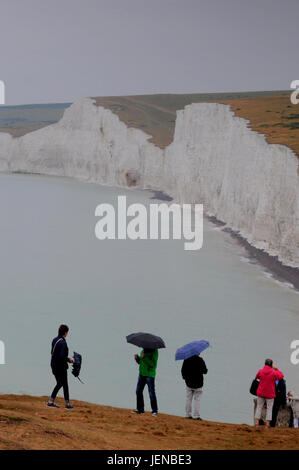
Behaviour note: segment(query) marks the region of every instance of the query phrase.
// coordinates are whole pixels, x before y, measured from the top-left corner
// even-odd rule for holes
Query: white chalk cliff
[[[179,202],[193,202],[203,203],[206,212],[217,217],[248,240],[252,245],[278,257],[286,265],[299,268],[299,187],[298,158],[287,146],[266,143],[264,136],[249,129],[246,120],[235,116],[228,105],[213,103],[192,104],[177,112],[174,140],[164,151],[147,140],[151,137],[140,130],[128,127],[111,111],[94,105],[92,100],[87,98],[79,101],[66,110],[62,119],[57,123],[14,139],[8,134],[0,132],[0,172],[25,172],[72,177],[97,183],[120,186],[135,185],[139,187],[165,190]]]

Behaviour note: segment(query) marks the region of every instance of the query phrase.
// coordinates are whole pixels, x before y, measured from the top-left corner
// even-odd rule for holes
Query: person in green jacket
[[[149,393],[150,400],[152,411],[152,416],[157,416],[158,412],[157,400],[155,390],[155,380],[158,357],[158,349],[142,349],[140,356],[135,353],[135,359],[139,366],[139,374],[137,386],[136,390],[137,402],[137,409],[132,411],[135,413],[140,414],[144,413],[144,404],[143,391],[146,384],[147,384]]]

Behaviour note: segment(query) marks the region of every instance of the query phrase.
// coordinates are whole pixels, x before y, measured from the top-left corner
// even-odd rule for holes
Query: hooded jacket
[[[281,380],[284,376],[282,372],[277,369],[275,371],[271,366],[266,365],[261,369],[260,369],[256,375],[256,379],[261,380],[257,389],[257,396],[270,399],[275,398],[276,394],[275,388],[276,384],[276,380]]]
[[[137,362],[139,365],[139,375],[147,377],[150,377],[155,378],[156,374],[157,365],[158,359],[158,350],[143,349],[141,352],[140,356],[138,357]],[[144,352],[144,357],[142,357],[142,356]]]

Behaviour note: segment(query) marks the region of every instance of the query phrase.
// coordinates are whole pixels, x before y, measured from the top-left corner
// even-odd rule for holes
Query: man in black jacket
[[[186,418],[192,418],[192,401],[194,398],[194,419],[201,420],[199,410],[200,412],[200,400],[202,392],[203,382],[203,374],[206,374],[208,371],[205,362],[199,355],[196,355],[184,360],[183,365],[181,370],[182,376],[185,381],[186,385]]]
[[[73,407],[69,401],[69,395],[68,380],[67,375],[68,363],[72,363],[73,361],[68,355],[69,350],[66,341],[66,337],[68,333],[69,329],[67,325],[61,325],[59,328],[57,337],[53,339],[51,347],[51,366],[52,372],[55,377],[57,383],[46,406],[57,408],[59,408],[55,403],[55,399],[59,390],[63,387],[64,396],[66,409],[72,409]]]
[[[286,392],[286,383],[284,379],[282,379],[276,381],[276,385],[275,389],[276,395],[274,401],[274,403],[272,413],[272,420],[270,424],[271,427],[275,427],[276,425],[278,414],[281,407],[284,409],[286,408],[287,399]]]

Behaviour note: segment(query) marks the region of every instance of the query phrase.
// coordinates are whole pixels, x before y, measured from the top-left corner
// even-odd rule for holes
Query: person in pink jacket
[[[257,389],[257,404],[255,416],[255,425],[258,426],[262,411],[263,406],[266,400],[267,411],[266,416],[266,427],[269,428],[272,417],[272,411],[273,407],[274,399],[276,395],[275,389],[276,381],[281,380],[284,376],[282,372],[274,365],[272,359],[265,359],[265,366],[261,369],[260,369],[256,375],[256,379],[259,379],[260,383]]]

